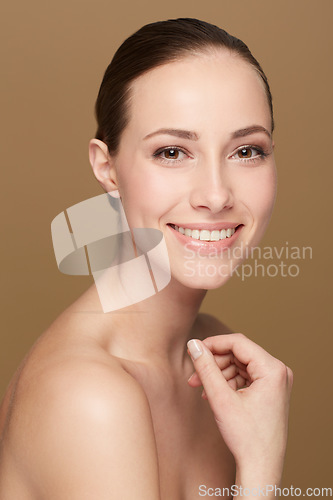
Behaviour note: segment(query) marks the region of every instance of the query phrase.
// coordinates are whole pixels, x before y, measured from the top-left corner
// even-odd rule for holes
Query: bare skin
[[[138,498],[143,473],[149,486],[145,491],[146,498],[158,499],[158,481],[164,499],[197,499],[199,484],[215,487],[229,486],[234,483],[235,470],[233,457],[222,439],[207,401],[201,398],[201,389],[192,390],[186,382],[193,372],[193,365],[187,353],[176,371],[159,359],[154,363],[118,357],[112,344],[112,336],[103,329],[103,321],[95,321],[102,313],[93,287],[65,311],[38,340],[14,376],[1,407],[0,415],[2,443],[0,459],[0,493],[3,500],[19,498],[23,500],[72,498]],[[73,459],[79,469],[102,474],[106,466],[108,471],[100,493],[97,484],[91,485],[95,495],[85,497],[73,473]],[[208,315],[198,315],[186,337],[204,338],[214,333],[225,333],[230,330]],[[96,435],[104,429],[105,441],[108,437],[101,415],[89,412],[89,405],[102,409],[112,420],[114,405],[128,416],[128,422],[121,422],[110,430],[109,441],[99,443]],[[121,473],[115,465],[120,460],[117,451],[118,444],[127,461],[133,460],[133,470]],[[73,458],[71,451],[72,439],[78,439],[81,445]],[[105,480],[110,480],[112,495],[105,496]],[[137,401],[125,401],[119,406],[119,398],[127,394]],[[131,435],[131,440],[122,439],[115,445],[115,435]],[[87,440],[87,448],[83,445],[80,424]],[[78,435],[68,436],[68,428],[73,429]],[[50,476],[51,463],[58,473]],[[90,327],[90,321],[94,321],[94,332]],[[69,468],[71,472],[68,478],[65,472]],[[137,314],[146,316],[145,311]],[[83,482],[85,492],[88,486]],[[113,477],[112,468],[116,469]],[[88,313],[93,309],[95,314]]]
[[[173,279],[165,289],[146,300],[109,314],[103,314],[94,285],[63,313],[38,341],[17,373],[1,408],[0,496],[5,500],[80,500],[84,499],[189,500],[200,498],[198,487],[223,488],[236,484],[247,488],[280,483],[287,436],[288,408],[292,379],[291,370],[244,336],[231,333],[215,319],[197,314],[207,289],[221,287],[231,276],[216,272],[222,261],[230,271],[242,261],[241,257],[226,256],[203,257],[192,243],[192,275],[187,272],[186,237],[178,234],[174,226],[213,230],[227,222],[241,228],[233,241],[233,249],[257,244],[267,227],[274,204],[276,180],[270,113],[262,83],[256,72],[247,63],[223,50],[186,58],[157,68],[141,76],[133,83],[130,105],[130,120],[122,134],[118,154],[111,158],[105,143],[95,139],[90,142],[90,159],[95,176],[107,192],[118,191],[130,227],[158,228],[165,236]],[[187,341],[197,339],[190,358],[187,351]],[[196,247],[215,244],[196,241]],[[206,394],[201,398],[202,384]]]

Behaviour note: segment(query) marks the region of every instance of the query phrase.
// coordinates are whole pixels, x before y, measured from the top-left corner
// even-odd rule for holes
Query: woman
[[[171,282],[156,295],[104,315],[95,285],[90,288],[54,322],[33,347],[12,380],[1,408],[1,456],[0,491],[2,500],[59,499],[191,499],[222,494],[223,488],[230,488],[230,496],[247,487],[247,498],[259,495],[251,489],[280,484],[287,436],[288,408],[292,377],[291,370],[244,336],[231,331],[213,317],[197,313],[207,290],[224,284],[245,256],[244,249],[257,245],[268,224],[275,200],[276,178],[274,158],[272,101],[267,79],[244,43],[216,27],[195,19],[179,19],[147,25],[124,42],[105,73],[96,104],[98,132],[90,144],[90,159],[94,173],[106,192],[119,197],[130,228],[152,228],[161,231],[167,247],[171,271]],[[274,490],[268,492],[267,498],[275,498]]]

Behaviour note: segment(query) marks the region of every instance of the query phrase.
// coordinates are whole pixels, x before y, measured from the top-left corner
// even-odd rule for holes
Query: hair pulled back
[[[119,146],[121,135],[129,120],[128,111],[131,83],[139,76],[156,67],[178,60],[183,57],[214,48],[225,48],[236,54],[251,65],[258,73],[262,79],[271,113],[272,132],[274,127],[272,98],[268,82],[265,73],[244,42],[216,26],[200,20],[189,18],[179,18],[147,24],[125,40],[116,52],[104,75],[95,106],[95,110],[98,127],[95,137],[106,143],[111,155],[116,154]]]

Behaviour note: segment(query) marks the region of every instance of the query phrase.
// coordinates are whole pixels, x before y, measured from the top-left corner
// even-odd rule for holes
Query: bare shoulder
[[[214,316],[206,313],[200,313],[197,318],[196,326],[197,330],[200,334],[199,338],[204,339],[204,338],[219,335],[233,333],[233,331],[231,328]]]
[[[64,355],[44,366],[38,377],[22,378],[17,387],[17,399],[12,420],[15,431],[11,436],[12,451],[32,484],[36,484],[36,494],[55,500],[66,498],[76,499],[87,498],[159,499],[157,457],[154,432],[148,398],[140,385],[112,356],[94,355],[88,357]],[[130,476],[134,479],[130,483],[125,479]]]

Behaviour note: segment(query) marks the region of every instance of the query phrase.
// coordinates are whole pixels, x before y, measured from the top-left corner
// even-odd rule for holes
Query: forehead
[[[194,130],[204,135],[228,132],[248,126],[254,123],[262,125],[270,130],[271,122],[270,112],[264,85],[260,76],[252,66],[238,56],[225,50],[220,50],[213,52],[185,57],[181,59],[155,68],[137,78],[132,84],[130,95],[128,132],[135,132],[144,135],[160,127],[174,127]]]

